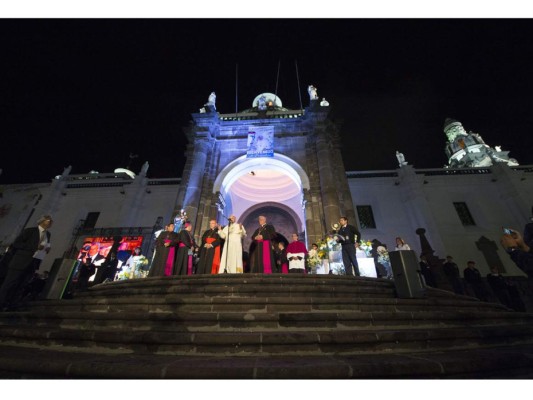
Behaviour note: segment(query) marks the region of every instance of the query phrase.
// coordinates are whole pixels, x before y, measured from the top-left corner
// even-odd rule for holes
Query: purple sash
[[[173,271],[174,263],[175,247],[171,246],[170,245],[169,252],[165,265],[165,269],[164,274],[166,276],[171,276]],[[169,243],[172,241],[168,240],[165,240],[165,243]]]
[[[262,253],[263,259],[262,258],[263,263],[263,273],[266,274],[272,274],[271,260],[270,249],[270,241],[268,240],[258,240],[258,245],[260,245],[262,241],[263,251]]]

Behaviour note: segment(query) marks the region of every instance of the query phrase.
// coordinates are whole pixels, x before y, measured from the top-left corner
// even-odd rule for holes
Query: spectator
[[[452,286],[453,290],[456,294],[464,295],[464,289],[460,274],[459,268],[455,262],[453,262],[453,256],[446,256],[446,263],[443,264],[443,271]]]
[[[473,291],[475,296],[480,300],[485,301],[489,301],[488,291],[487,290],[485,284],[484,284],[479,271],[475,266],[475,261],[467,261],[467,267],[464,271],[464,278],[466,283],[471,287]]]
[[[522,312],[526,312],[527,311],[524,303],[521,297],[520,292],[518,288],[513,282],[507,281],[507,289],[509,293],[511,302],[511,308],[515,310],[516,311]]]
[[[533,248],[526,244],[519,232],[515,230],[511,230],[511,233],[503,235],[500,241],[503,247],[510,256],[510,257],[515,264],[527,274],[530,279],[533,279],[533,254],[532,250]]]
[[[79,271],[76,289],[78,291],[85,291],[88,289],[90,277],[95,274],[96,269],[95,265],[91,263],[91,259],[88,255],[84,260],[80,267],[80,271]]]
[[[24,229],[15,240],[12,246],[13,254],[8,266],[4,280],[0,289],[0,309],[16,307],[16,302],[19,298],[20,291],[33,275],[38,268],[45,255],[50,249],[50,239],[51,235],[48,230],[51,226],[53,221],[50,215],[44,215],[37,222],[37,226]]]
[[[487,281],[493,292],[500,302],[508,308],[512,308],[512,304],[510,296],[508,289],[508,285],[507,281],[504,276],[499,273],[498,267],[492,267],[491,272],[487,276]]]
[[[109,259],[106,259],[99,269],[102,271],[101,275],[99,279],[95,279],[96,283],[105,283],[110,282],[115,280],[115,277],[118,270],[118,263],[119,261],[114,252],[109,254]]]
[[[427,286],[430,286],[436,288],[437,286],[435,278],[430,266],[425,255],[421,255],[419,264],[420,266],[420,270]]]
[[[396,251],[405,250],[411,250],[410,246],[400,237],[396,237],[396,245],[395,249]]]

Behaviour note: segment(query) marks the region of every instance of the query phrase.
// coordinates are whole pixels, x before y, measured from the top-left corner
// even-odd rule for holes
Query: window
[[[454,206],[459,217],[461,221],[464,226],[475,226],[476,224],[470,212],[466,203],[464,202],[453,202]]]
[[[356,206],[359,221],[361,229],[376,228],[376,224],[374,218],[372,210],[372,207],[369,205],[363,205],[359,206]]]

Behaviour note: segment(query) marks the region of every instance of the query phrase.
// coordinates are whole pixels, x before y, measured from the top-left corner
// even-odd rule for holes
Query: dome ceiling
[[[268,201],[281,202],[292,198],[300,193],[298,185],[288,175],[278,171],[267,169],[259,169],[251,171],[241,176],[235,181],[230,190],[232,194],[246,200],[254,201]]]

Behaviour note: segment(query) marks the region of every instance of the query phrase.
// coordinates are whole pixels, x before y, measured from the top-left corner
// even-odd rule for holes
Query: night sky
[[[181,177],[186,142],[182,130],[214,90],[217,94],[217,110],[221,113],[235,112],[235,71],[238,64],[238,110],[248,109],[257,94],[275,91],[279,63],[278,95],[287,109],[301,108],[295,65],[297,61],[303,106],[308,106],[307,85],[316,85],[319,97],[325,97],[332,106],[330,118],[342,123],[343,155],[346,170],[396,169],[395,150],[403,152],[408,162],[418,168],[440,168],[447,162],[444,152],[446,138],[442,127],[447,116],[461,121],[466,130],[479,133],[490,146],[500,145],[522,164],[533,164],[533,21],[517,19],[209,19],[0,19],[0,169],[0,184],[14,183],[47,182],[72,164],[72,173],[109,172],[128,165],[130,152],[139,155],[129,166],[137,174],[145,160],[150,163],[148,178]]]

